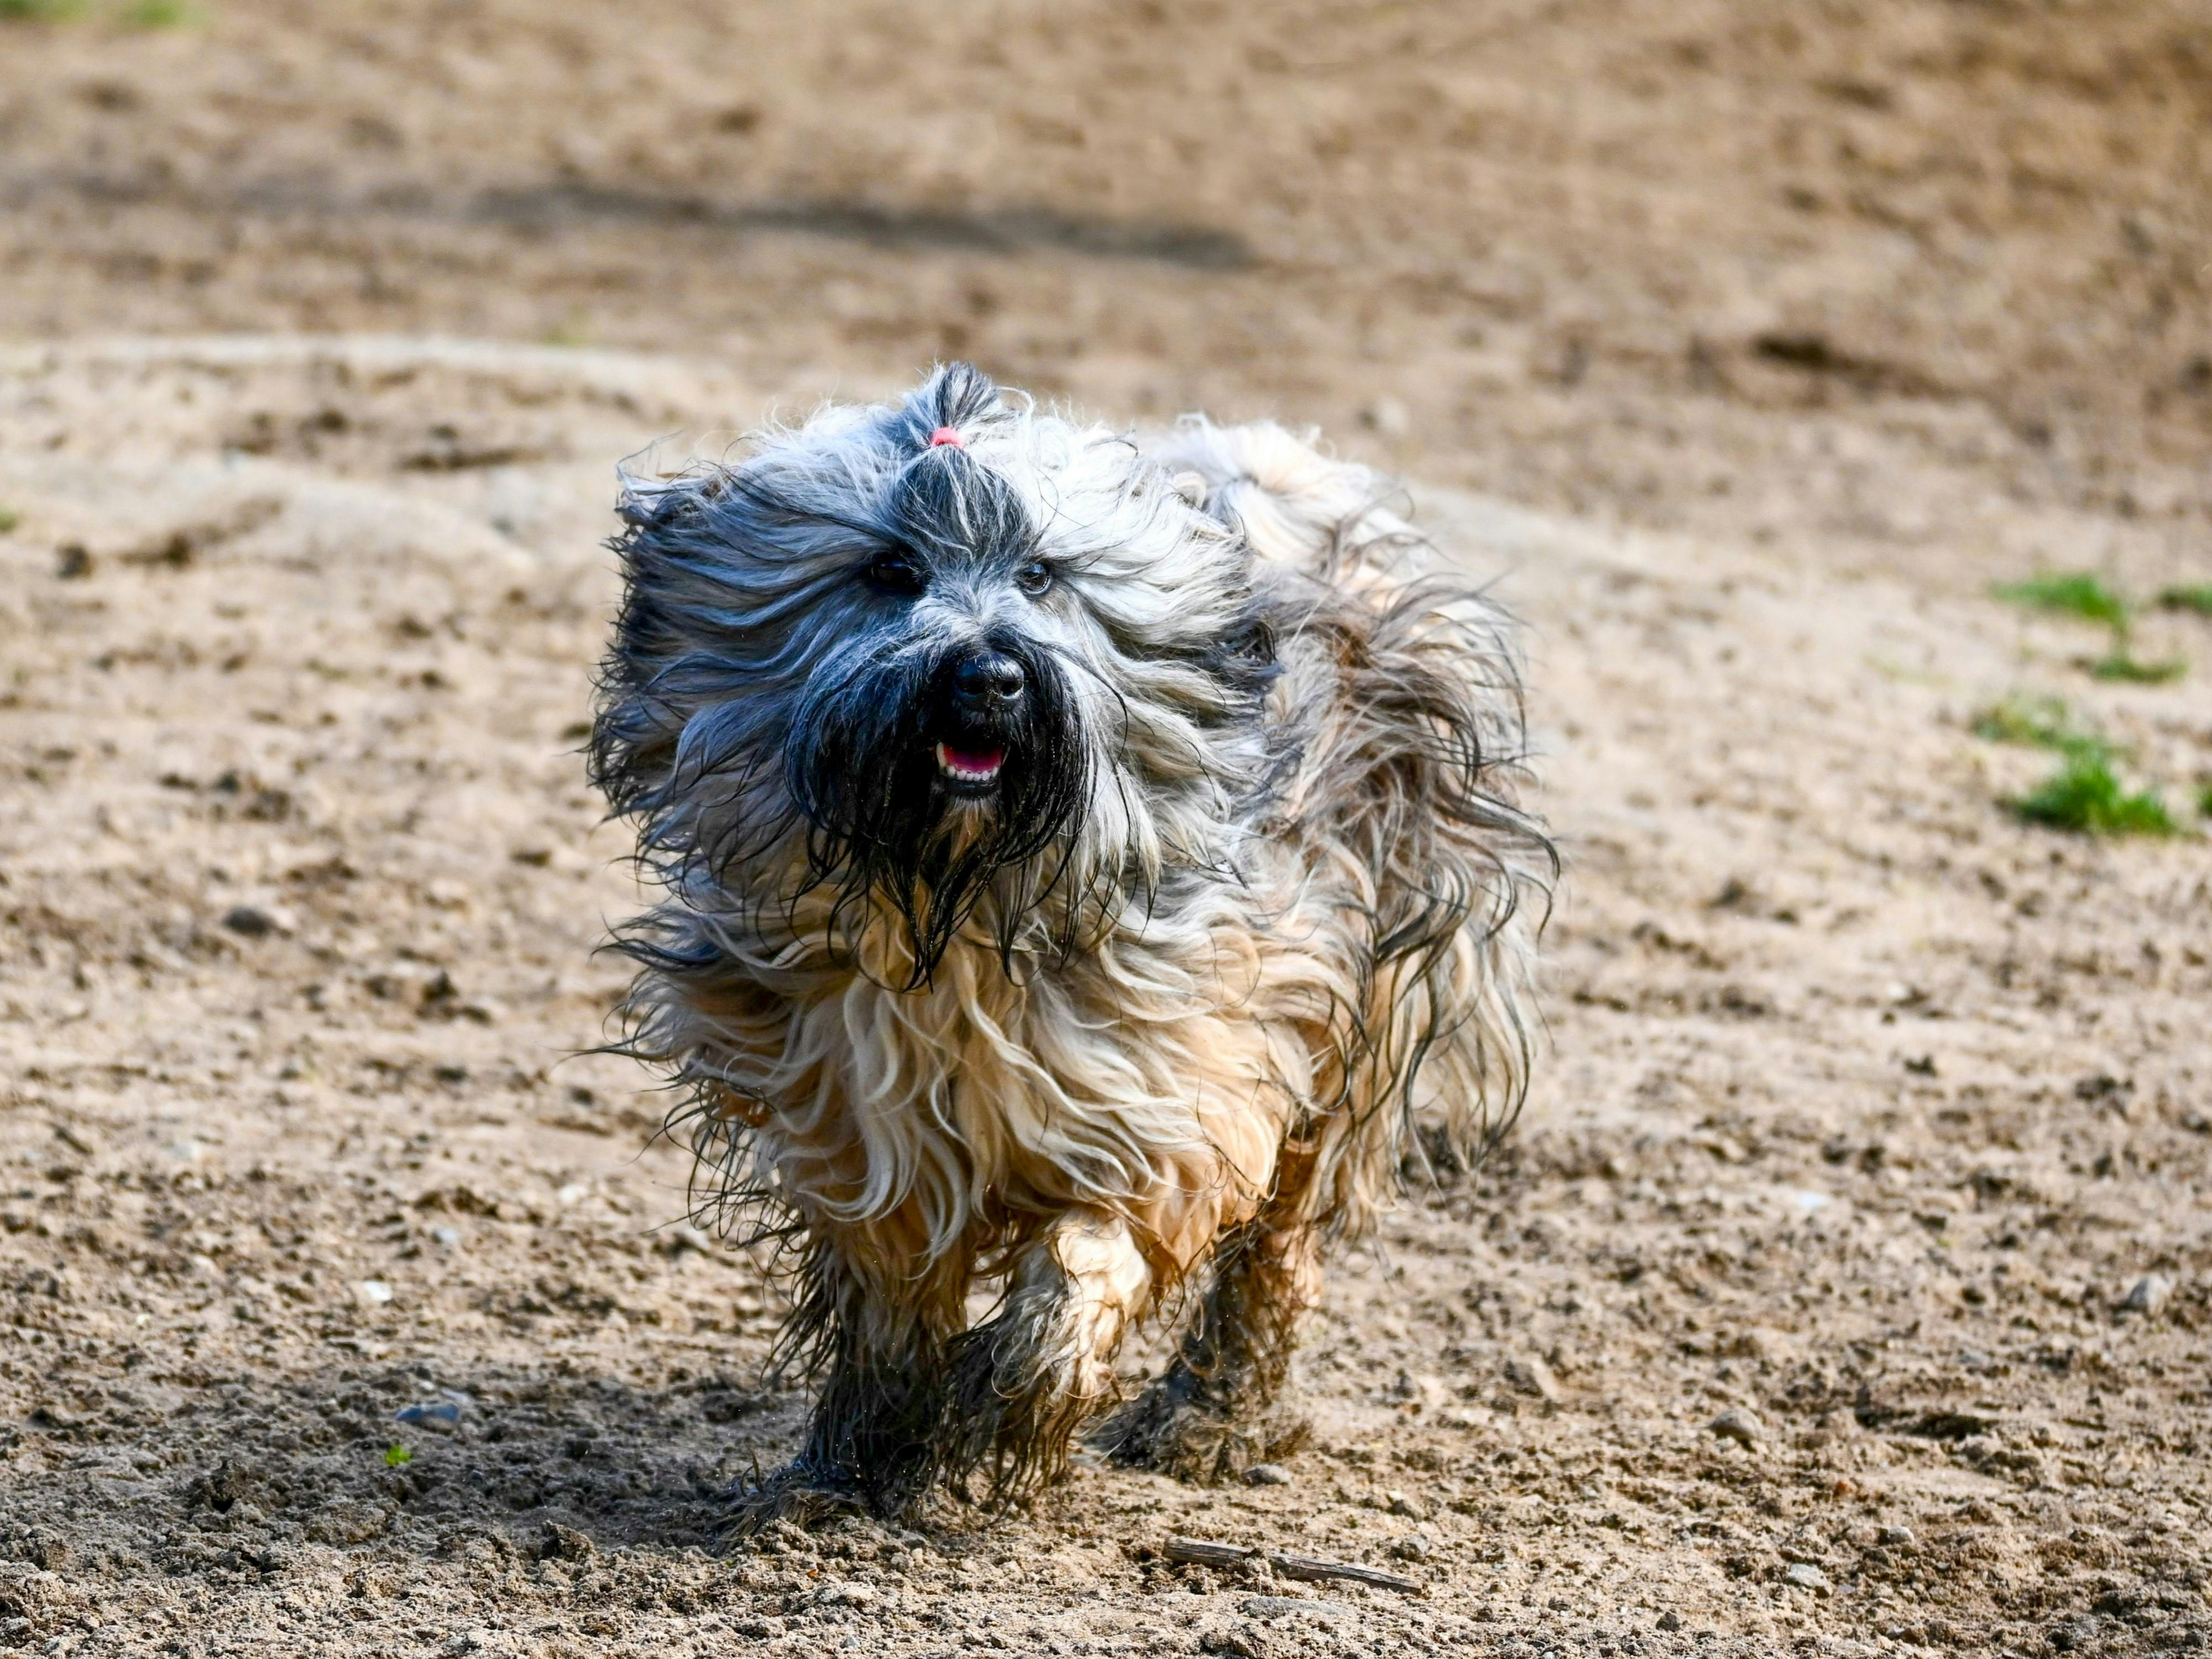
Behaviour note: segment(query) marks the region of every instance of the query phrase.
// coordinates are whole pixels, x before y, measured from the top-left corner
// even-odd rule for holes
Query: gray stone
[[[1708,1425],[1711,1432],[1723,1438],[1734,1440],[1748,1447],[1756,1446],[1764,1437],[1764,1425],[1755,1413],[1745,1407],[1731,1407],[1719,1413]]]
[[[1247,1471],[1244,1478],[1248,1484],[1255,1486],[1287,1486],[1292,1484],[1293,1478],[1290,1471],[1279,1464],[1263,1462],[1253,1466]]]
[[[1783,1576],[1784,1581],[1793,1586],[1820,1593],[1826,1593],[1831,1588],[1829,1578],[1822,1570],[1808,1563],[1790,1564]]]
[[[1560,1388],[1553,1373],[1543,1359],[1534,1355],[1518,1355],[1509,1358],[1505,1363],[1504,1374],[1507,1381],[1518,1393],[1555,1403],[1560,1398]]]
[[[2121,1305],[2126,1312],[2154,1313],[2169,1297],[2173,1287],[2172,1280],[2163,1274],[2154,1273],[2142,1276],[2133,1285]]]

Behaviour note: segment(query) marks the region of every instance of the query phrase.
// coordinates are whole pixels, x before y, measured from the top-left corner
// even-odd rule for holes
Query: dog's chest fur
[[[1318,967],[1274,941],[1231,955],[1209,931],[1165,928],[1155,939],[1124,936],[1059,963],[1018,962],[1011,976],[994,947],[981,940],[957,940],[925,987],[902,991],[859,971],[827,975],[786,1003],[778,1055],[755,1054],[787,1080],[762,1133],[783,1182],[828,1213],[860,1227],[904,1208],[924,1224],[934,1253],[987,1231],[1085,1204],[1128,1214],[1185,1187],[1195,1168],[1217,1164],[1241,1121],[1281,1121],[1308,1093],[1310,1063],[1285,991],[1313,980]],[[1245,1179],[1266,1181],[1265,1152],[1256,1143]],[[756,1040],[775,1039],[763,1022]]]

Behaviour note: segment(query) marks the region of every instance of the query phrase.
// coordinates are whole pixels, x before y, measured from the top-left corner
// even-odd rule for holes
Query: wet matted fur
[[[673,1076],[708,1211],[784,1243],[794,1285],[776,1364],[817,1383],[808,1439],[794,1463],[744,1494],[741,1521],[854,1505],[898,1514],[939,1480],[1012,1497],[1058,1474],[1086,1424],[1114,1456],[1203,1480],[1233,1475],[1297,1434],[1280,1402],[1298,1316],[1319,1297],[1322,1245],[1370,1228],[1423,1127],[1474,1156],[1503,1132],[1526,1091],[1530,946],[1557,860],[1525,807],[1520,688],[1500,613],[1431,555],[1376,477],[1270,424],[1225,428],[1194,419],[1157,444],[1043,411],[955,364],[896,406],[833,408],[756,436],[738,459],[626,488],[623,604],[604,672],[592,769],[665,897],[617,937],[639,963],[624,1044]],[[1188,1317],[1177,1358],[1138,1399],[1120,1400],[1111,1363],[1127,1330],[1155,1311]],[[999,1291],[988,1316],[969,1317],[978,1285]]]

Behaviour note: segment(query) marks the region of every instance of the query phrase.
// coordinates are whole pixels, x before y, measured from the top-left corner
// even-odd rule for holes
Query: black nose
[[[972,653],[962,659],[954,671],[953,689],[956,700],[967,711],[978,714],[1004,711],[1019,700],[1025,691],[1027,676],[1020,662],[1007,653],[987,649]]]

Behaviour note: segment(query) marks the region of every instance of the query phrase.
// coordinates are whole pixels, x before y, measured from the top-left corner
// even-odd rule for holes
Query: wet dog
[[[1510,1121],[1527,1087],[1528,954],[1556,858],[1526,806],[1519,686],[1501,615],[1415,536],[1376,477],[1268,424],[1225,428],[1192,420],[1157,445],[1043,412],[956,364],[895,406],[836,407],[756,438],[740,460],[627,486],[617,550],[627,580],[591,744],[592,770],[665,897],[617,937],[639,963],[624,1046],[672,1074],[710,1208],[785,1243],[793,1301],[775,1364],[817,1386],[805,1443],[793,1463],[742,1493],[739,1520],[912,1509],[939,1480],[1015,1498],[1061,1472],[1080,1434],[1118,1461],[1217,1480],[1295,1443],[1301,1428],[1282,1401],[1297,1317],[1318,1301],[1324,1243],[1368,1230],[1425,1146],[1476,1154]],[[1153,1314],[1185,1322],[1173,1362],[1131,1398],[1113,1368],[1123,1337]]]

